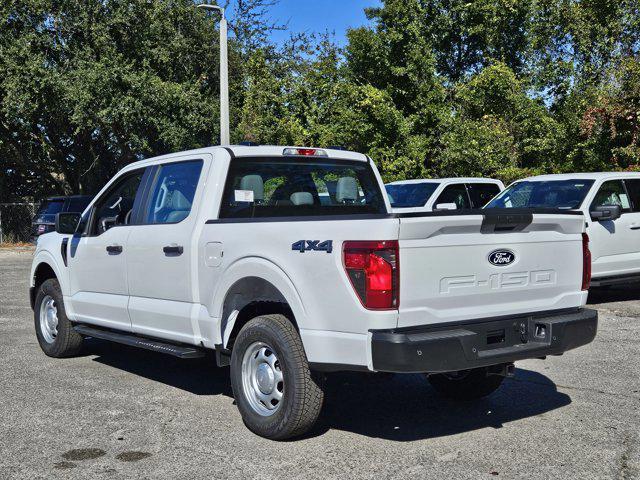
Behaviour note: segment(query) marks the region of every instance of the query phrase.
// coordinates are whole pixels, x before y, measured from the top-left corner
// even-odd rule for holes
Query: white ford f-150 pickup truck
[[[597,329],[597,312],[585,308],[590,262],[583,215],[550,210],[495,212],[477,210],[392,214],[379,173],[368,156],[341,150],[264,146],[232,146],[183,152],[133,163],[122,170],[98,194],[83,214],[59,213],[55,231],[39,238],[30,278],[32,305],[38,342],[47,356],[60,357],[77,354],[85,337],[100,338],[190,359],[215,350],[218,365],[230,365],[231,385],[242,417],[249,429],[267,438],[282,439],[302,434],[314,424],[322,407],[324,371],[422,372],[438,392],[457,399],[478,398],[492,393],[513,370],[513,361],[559,354],[592,341]]]

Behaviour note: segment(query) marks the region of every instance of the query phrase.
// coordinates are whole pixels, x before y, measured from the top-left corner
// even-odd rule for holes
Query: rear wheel
[[[34,319],[37,338],[41,348],[46,355],[57,358],[73,356],[78,354],[82,346],[83,337],[75,331],[65,312],[62,293],[58,281],[54,279],[48,279],[39,286],[34,306]]]
[[[461,401],[466,401],[479,399],[487,396],[491,394],[499,388],[505,377],[489,373],[489,368],[484,367],[470,370],[438,374],[433,374],[428,376],[428,380],[435,390],[442,395],[448,398]]]
[[[300,336],[289,320],[281,315],[266,315],[252,319],[241,330],[233,345],[231,363],[231,381],[235,399],[243,419],[248,428],[256,434],[270,439],[283,440],[304,434],[315,424],[321,409],[324,396],[320,379],[313,376],[310,371]]]

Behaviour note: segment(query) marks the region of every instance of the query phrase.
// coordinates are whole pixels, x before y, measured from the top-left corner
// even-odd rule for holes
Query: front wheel
[[[322,406],[324,396],[319,377],[315,378],[310,371],[300,336],[290,321],[282,315],[266,315],[252,319],[241,330],[233,345],[231,363],[231,381],[234,397],[244,422],[250,430],[259,435],[270,439],[283,440],[304,434],[315,424]]]
[[[489,368],[483,367],[469,370],[439,374],[433,374],[428,376],[428,380],[435,390],[443,396],[452,399],[462,401],[476,400],[487,396],[491,394],[499,388],[503,381],[504,377],[490,373]]]
[[[63,298],[59,283],[56,279],[48,279],[39,286],[34,305],[34,318],[36,334],[40,347],[46,355],[57,358],[73,356],[78,354],[82,346],[83,337],[74,330],[72,324],[67,317],[64,307]]]

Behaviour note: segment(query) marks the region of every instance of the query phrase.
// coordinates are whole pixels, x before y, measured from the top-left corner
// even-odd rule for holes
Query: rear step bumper
[[[425,326],[386,330],[371,330],[371,349],[373,370],[391,372],[422,372],[429,373],[448,372],[512,362],[520,360],[561,354],[566,351],[589,343],[595,338],[598,320],[598,312],[590,309],[581,309],[570,312],[552,313],[467,322],[455,325]]]
[[[200,358],[205,356],[205,351],[192,346],[172,344],[131,334],[112,331],[80,324],[74,326],[74,330],[84,336],[102,339],[122,344],[167,354],[183,359]]]

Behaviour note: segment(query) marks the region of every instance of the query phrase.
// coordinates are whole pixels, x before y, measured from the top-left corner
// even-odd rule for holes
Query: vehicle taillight
[[[589,238],[587,233],[582,233],[583,264],[582,289],[584,291],[588,290],[590,286],[591,276],[591,267],[592,263],[591,258],[591,253],[589,249]]]
[[[390,241],[346,241],[343,245],[343,257],[344,267],[352,285],[362,304],[366,309],[379,310],[397,309],[399,305],[399,248],[398,241],[392,240]]]

